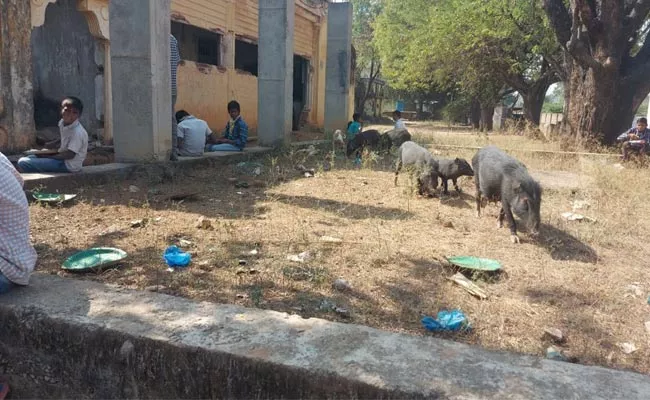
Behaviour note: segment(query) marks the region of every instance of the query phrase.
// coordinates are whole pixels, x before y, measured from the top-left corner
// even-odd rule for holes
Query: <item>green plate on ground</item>
[[[56,203],[60,203],[70,201],[78,196],[75,194],[63,194],[41,193],[33,193],[32,195],[35,200],[41,202]]]
[[[127,253],[122,250],[115,248],[93,248],[79,252],[71,256],[63,263],[62,268],[70,271],[81,272],[99,268],[103,268],[117,264],[127,257]]]
[[[448,262],[459,267],[469,269],[484,271],[495,271],[500,270],[502,266],[498,261],[491,259],[472,257],[474,256],[455,256],[453,257],[447,257]]]

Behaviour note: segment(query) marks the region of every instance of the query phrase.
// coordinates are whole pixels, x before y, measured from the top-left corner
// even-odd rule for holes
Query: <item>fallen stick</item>
[[[464,288],[466,291],[482,300],[489,298],[486,292],[471,281],[459,272],[453,276],[447,279],[452,281]]]

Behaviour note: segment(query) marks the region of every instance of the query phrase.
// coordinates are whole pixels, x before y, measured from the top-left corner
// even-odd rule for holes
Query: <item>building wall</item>
[[[257,44],[258,34],[258,0],[172,0],[171,12],[173,20],[216,32],[224,35],[221,42],[223,58],[220,66],[216,67],[188,61],[183,62],[178,71],[178,92],[177,109],[183,109],[207,121],[211,128],[221,130],[228,120],[226,109],[227,102],[234,99],[240,102],[243,116],[251,128],[253,136],[257,129],[257,78],[251,74],[234,70],[234,56],[232,47],[235,38]],[[322,127],[324,122],[326,35],[326,17],[321,18],[303,8],[297,0],[296,5],[294,53],[308,59],[311,64],[309,99],[310,112],[307,122]]]
[[[60,0],[47,6],[44,25],[33,29],[31,39],[33,67],[33,81],[36,127],[55,126],[60,118],[58,108],[62,98],[67,95],[78,96],[84,102],[84,111],[80,120],[91,135],[102,127],[101,103],[99,116],[96,109],[96,102],[102,103],[103,87],[96,87],[96,78],[100,73],[96,59],[96,51],[103,56],[102,49],[98,48],[96,39],[90,33],[86,19],[76,8],[77,0]]]

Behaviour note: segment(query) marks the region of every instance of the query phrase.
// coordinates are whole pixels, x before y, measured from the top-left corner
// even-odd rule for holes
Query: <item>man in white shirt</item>
[[[406,126],[404,121],[401,117],[401,113],[399,110],[395,110],[393,114],[393,118],[395,121],[395,130],[406,129]]]
[[[88,143],[88,134],[81,124],[79,118],[83,111],[83,104],[80,99],[71,96],[64,99],[61,106],[62,110],[61,112],[62,118],[59,122],[59,126],[61,137],[60,139],[46,144],[46,149],[54,149],[58,147],[58,153],[51,155],[21,157],[17,163],[19,170],[24,173],[36,173],[51,172],[58,173],[77,172],[81,171],[87,153]]]
[[[29,215],[28,203],[23,188],[23,179],[5,156],[0,153],[0,205],[0,294],[6,293],[15,285],[27,285],[37,259],[37,254],[30,242]]]
[[[188,157],[198,157],[203,155],[207,141],[212,132],[207,123],[203,120],[194,117],[184,110],[181,110],[176,113],[176,119],[178,122],[177,135],[178,155]]]

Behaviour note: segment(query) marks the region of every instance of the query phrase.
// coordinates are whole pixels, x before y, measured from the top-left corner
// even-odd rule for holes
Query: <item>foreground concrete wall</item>
[[[35,138],[34,125],[31,50],[30,48],[31,20],[30,2],[25,0],[1,0],[0,5],[0,151],[9,152],[29,148]]]
[[[493,352],[431,337],[416,337],[385,332],[357,325],[336,323],[281,313],[237,306],[195,302],[171,296],[113,288],[90,282],[36,275],[29,286],[0,297],[0,357],[15,397],[135,398],[379,398],[482,399],[647,399],[650,392],[650,378],[644,375],[559,362],[501,352]]]
[[[60,118],[59,107],[62,98],[67,95],[78,96],[84,102],[84,112],[80,120],[90,135],[95,134],[103,125],[100,120],[103,110],[97,115],[96,109],[97,99],[103,106],[103,92],[96,93],[96,76],[101,76],[96,59],[96,40],[90,32],[85,16],[77,10],[77,0],[60,0],[47,6],[44,25],[34,28],[32,33],[31,46],[33,54],[35,114],[37,128],[56,126]],[[102,53],[101,47],[97,52]]]

